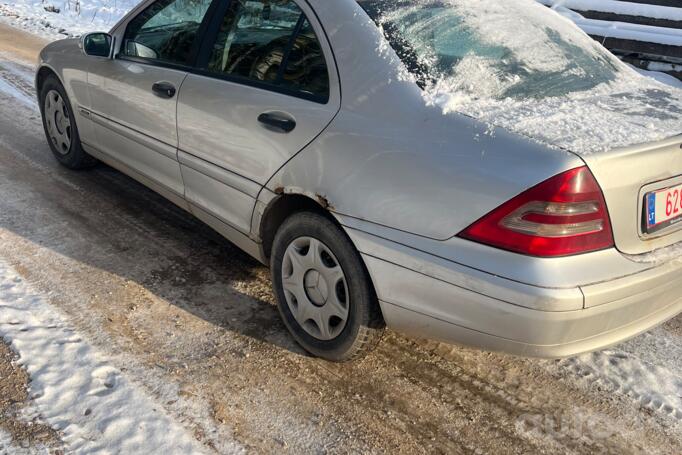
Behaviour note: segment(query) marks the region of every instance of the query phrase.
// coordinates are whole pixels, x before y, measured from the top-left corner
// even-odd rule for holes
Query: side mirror
[[[100,32],[87,33],[81,38],[80,45],[81,48],[86,55],[109,58],[111,54],[112,38],[108,33]]]

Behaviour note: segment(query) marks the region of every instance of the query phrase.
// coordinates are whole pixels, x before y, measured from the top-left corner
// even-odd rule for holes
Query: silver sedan
[[[636,74],[559,14],[530,0],[420,0],[409,2],[394,0],[145,0],[109,31],[52,43],[41,52],[36,80],[46,137],[58,162],[76,170],[104,162],[131,176],[197,217],[270,268],[280,313],[291,334],[309,353],[338,362],[360,357],[376,346],[386,326],[410,334],[526,356],[561,357],[603,348],[645,331],[682,312],[682,92]]]

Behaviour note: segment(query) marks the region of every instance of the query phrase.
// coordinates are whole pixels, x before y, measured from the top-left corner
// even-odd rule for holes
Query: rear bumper
[[[644,332],[682,312],[682,281],[678,272],[676,285],[660,292],[655,289],[594,307],[562,312],[536,310],[516,305],[480,294],[376,258],[364,257],[378,286],[382,309],[387,325],[395,330],[412,335],[531,357],[555,358],[566,357],[611,346]]]
[[[554,358],[567,357],[611,346],[653,328],[682,312],[682,260],[647,269],[641,272],[591,285],[554,289],[528,285],[487,274],[453,263],[398,245],[392,250],[388,241],[357,233],[351,235],[359,246],[375,286],[387,325],[395,330],[412,335],[530,357]]]

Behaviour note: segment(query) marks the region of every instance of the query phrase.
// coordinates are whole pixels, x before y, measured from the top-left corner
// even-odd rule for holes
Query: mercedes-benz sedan
[[[108,32],[52,43],[41,52],[36,81],[47,139],[58,162],[78,170],[101,161],[123,171],[202,220],[271,269],[272,281],[284,324],[305,350],[336,361],[358,358],[377,344],[385,326],[411,334],[527,356],[561,357],[605,347],[642,333],[682,311],[682,92],[637,74],[559,14],[530,0],[419,0],[410,2],[395,0],[145,0]]]

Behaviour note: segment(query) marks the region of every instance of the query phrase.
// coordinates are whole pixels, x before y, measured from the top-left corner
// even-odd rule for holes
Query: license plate
[[[653,233],[682,222],[682,184],[671,188],[649,193],[646,196],[646,201],[647,233]]]

